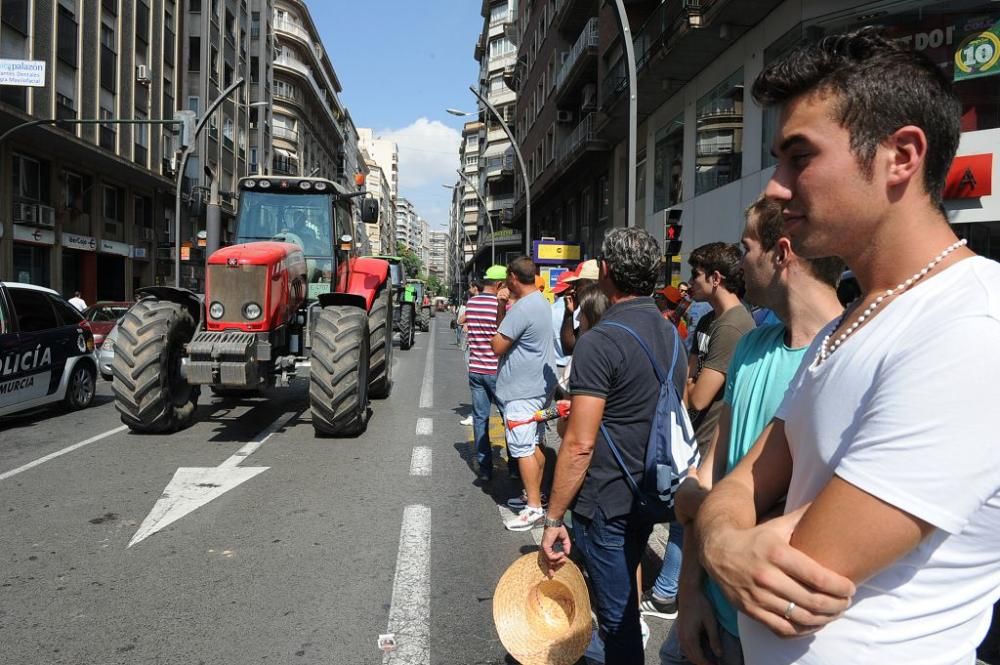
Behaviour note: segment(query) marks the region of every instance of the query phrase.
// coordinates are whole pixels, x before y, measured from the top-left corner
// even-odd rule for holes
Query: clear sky
[[[480,0],[353,0],[306,0],[343,87],[342,97],[357,127],[372,127],[378,135],[398,142],[400,195],[409,199],[433,228],[447,228],[451,193],[440,185],[456,183],[461,126],[465,120],[444,113],[446,108],[475,109],[475,99],[467,87],[477,82],[479,67],[472,54],[483,23]]]

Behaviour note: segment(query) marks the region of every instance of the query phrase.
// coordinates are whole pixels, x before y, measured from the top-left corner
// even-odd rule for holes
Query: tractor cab
[[[335,182],[316,178],[277,179],[273,178],[245,178],[240,183],[240,194],[236,238],[238,244],[266,241],[283,242],[298,246],[304,256],[306,264],[307,300],[314,300],[321,294],[341,289],[345,286],[353,242],[352,229],[352,195]],[[363,217],[369,217],[369,201],[361,200]]]

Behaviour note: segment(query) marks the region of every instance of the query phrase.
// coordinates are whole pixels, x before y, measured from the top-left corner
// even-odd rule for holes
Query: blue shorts
[[[542,397],[519,400],[511,400],[504,403],[503,410],[505,429],[505,434],[509,455],[514,458],[522,458],[531,456],[543,435],[545,427],[544,423],[529,423],[517,426],[512,429],[506,427],[508,421],[526,420],[532,417],[535,412],[545,408],[547,399]]]

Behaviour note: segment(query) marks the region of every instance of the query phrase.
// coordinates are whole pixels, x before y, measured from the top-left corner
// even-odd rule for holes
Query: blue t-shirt
[[[497,377],[496,396],[503,402],[519,399],[526,399],[551,396],[556,383],[551,306],[540,291],[535,291],[514,303],[499,326],[498,332],[513,341],[512,347],[501,359]]]
[[[750,450],[763,430],[772,419],[783,399],[787,389],[802,361],[808,346],[794,349],[787,347],[784,341],[785,326],[780,323],[757,328],[745,334],[738,342],[727,373],[724,398],[731,411],[731,419],[726,470],[727,475]],[[705,590],[723,627],[732,635],[738,636],[737,612],[711,577],[706,579]]]

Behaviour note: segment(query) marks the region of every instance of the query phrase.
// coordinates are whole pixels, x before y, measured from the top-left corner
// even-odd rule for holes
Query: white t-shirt
[[[783,419],[794,466],[785,510],[792,511],[813,500],[834,475],[937,528],[918,547],[860,586],[847,613],[812,636],[783,640],[743,614],[738,624],[748,665],[823,664],[973,665],[977,646],[989,628],[992,606],[1000,594],[1000,440],[996,425],[1000,380],[1000,264],[977,257],[959,262],[896,298],[820,365],[815,362],[817,348],[833,324],[818,334],[775,417]]]
[[[73,297],[68,300],[68,302],[81,312],[85,310],[87,306],[85,301],[81,298],[77,297]]]

